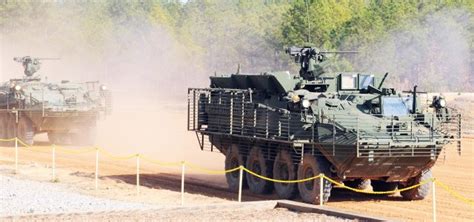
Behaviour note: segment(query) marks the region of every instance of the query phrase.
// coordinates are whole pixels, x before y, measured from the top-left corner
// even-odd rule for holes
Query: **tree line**
[[[0,0],[0,26],[2,35],[14,36],[27,30],[35,35],[53,38],[72,49],[80,45],[100,55],[107,46],[107,41],[132,34],[137,37],[146,36],[149,29],[144,29],[143,26],[159,27],[167,32],[175,43],[186,48],[187,54],[205,61],[204,70],[222,72],[233,72],[240,63],[243,71],[252,72],[286,69],[295,70],[295,66],[284,53],[283,48],[294,45],[313,45],[326,50],[358,50],[360,55],[336,57],[338,68],[345,71],[362,70],[378,72],[390,71],[394,77],[394,83],[405,87],[415,82],[427,82],[420,84],[429,89],[443,89],[455,91],[474,89],[474,62],[472,58],[474,50],[474,1],[464,0],[420,1],[373,0],[229,0],[114,0],[106,1],[78,0],[37,1],[20,0]],[[74,38],[64,38],[53,34],[59,30],[68,30]],[[447,85],[441,85],[439,81],[451,74],[457,80]],[[467,66],[462,69],[456,69],[460,66]]]

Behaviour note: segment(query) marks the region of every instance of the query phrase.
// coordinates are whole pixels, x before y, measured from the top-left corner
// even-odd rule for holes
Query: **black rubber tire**
[[[7,117],[7,130],[6,134],[7,138],[13,138],[17,137],[17,129],[16,116],[13,114],[9,114]],[[14,146],[15,142],[13,141],[9,142],[7,142],[7,145],[10,146]]]
[[[356,180],[344,181],[344,185],[345,185],[352,188],[363,190],[367,189],[371,183],[369,179],[354,179]]]
[[[251,171],[257,174],[270,178],[272,178],[272,169],[273,165],[270,161],[266,160],[261,148],[257,146],[251,147],[251,149],[246,161],[246,168]],[[267,194],[272,192],[273,182],[262,179],[248,173],[246,175],[247,182],[249,189],[252,193],[259,194]]]
[[[320,156],[314,156],[310,154],[304,154],[303,158],[303,162],[299,165],[298,170],[298,179],[304,179],[315,176],[319,175],[321,173],[325,174],[326,176],[330,175],[330,165],[328,161],[324,157]],[[304,202],[315,204],[318,204],[320,201],[320,178],[316,179],[316,180],[298,183],[298,188],[300,195]],[[324,180],[323,185],[323,203],[328,201],[331,193],[332,185],[328,180]]]
[[[295,180],[297,177],[297,166],[294,162],[291,155],[288,151],[284,150],[280,150],[280,152],[276,155],[273,167],[273,178],[281,180]],[[277,194],[280,198],[285,199],[293,199],[298,195],[298,191],[296,183],[274,183],[274,187]]]
[[[244,158],[239,152],[238,146],[234,144],[229,148],[228,148],[226,152],[225,165],[225,170],[233,169],[240,166],[244,166]],[[229,190],[234,191],[238,191],[239,187],[239,178],[240,174],[239,170],[230,173],[226,173],[226,178]],[[243,173],[242,184],[243,188],[247,188],[246,183],[245,173]]]
[[[405,191],[400,192],[401,195],[404,199],[409,200],[421,200],[428,196],[430,189],[431,183],[426,183],[418,187]],[[415,177],[410,179],[407,184],[400,184],[399,187],[402,188],[409,187],[420,183],[421,182],[428,180],[432,178],[432,174],[431,169],[429,169],[425,171],[422,171],[419,175]]]
[[[398,186],[398,183],[396,182],[388,182],[377,180],[371,180],[371,184],[373,191],[378,192],[390,191],[394,191]]]
[[[8,116],[6,112],[0,112],[0,139],[10,139],[8,133]],[[7,145],[7,142],[5,141],[0,141],[0,144],[3,145]]]
[[[49,142],[52,144],[59,145],[65,145],[64,140],[65,133],[51,131],[47,133]]]
[[[18,122],[17,129],[17,136],[19,140],[28,145],[33,145],[33,140],[35,133],[34,131],[32,122],[26,117],[21,117]]]

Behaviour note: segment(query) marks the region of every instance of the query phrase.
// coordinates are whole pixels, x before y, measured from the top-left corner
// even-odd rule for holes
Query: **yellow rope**
[[[141,156],[142,159],[149,162],[159,165],[166,166],[177,166],[181,164],[181,162],[164,162],[156,160],[155,159],[149,158],[145,156]]]
[[[370,191],[358,189],[346,186],[345,185],[334,180],[324,175],[323,174],[323,178],[340,187],[340,188],[344,188],[352,191],[360,193],[373,194],[392,194],[397,192],[401,192],[413,189],[423,185],[432,181],[433,181],[433,179],[429,179],[421,182],[418,184],[401,189],[396,189],[392,191]]]
[[[467,198],[461,195],[455,191],[453,190],[445,184],[437,180],[435,180],[435,183],[439,185],[445,190],[453,196],[458,199],[466,203],[472,205],[470,206],[474,206],[474,200],[470,199]]]
[[[241,169],[246,172],[261,179],[278,183],[296,183],[305,182],[317,179],[321,177],[321,175],[314,176],[309,178],[294,180],[283,180],[275,179],[260,175],[242,166],[227,170],[212,170],[201,167],[191,163],[179,162],[163,162],[144,156],[140,156],[140,154],[133,154],[125,156],[117,156],[104,149],[96,147],[88,148],[84,150],[75,150],[62,147],[56,147],[61,151],[65,153],[78,154],[86,153],[98,150],[107,157],[118,160],[127,160],[139,156],[146,161],[160,165],[173,166],[184,164],[195,170],[205,172],[209,174],[223,174],[235,172]],[[418,184],[401,189],[397,189],[392,191],[368,191],[349,187],[326,176],[322,175],[323,178],[340,187],[346,189],[359,193],[374,194],[392,194],[397,192],[401,192],[413,189],[434,181],[435,183],[439,185],[450,194],[454,197],[470,205],[474,206],[474,200],[465,197],[455,191],[443,183],[433,178],[423,181]],[[18,139],[18,143],[24,146],[26,150],[43,153],[50,153],[44,150],[45,149],[50,149],[49,147],[45,147],[44,149],[39,149],[36,147],[31,146],[19,139]],[[1,142],[7,142],[14,141],[18,138],[11,138],[9,139],[0,139]]]
[[[44,149],[40,149],[32,147],[24,147],[26,148],[21,148],[27,150],[27,151],[31,151],[41,153],[48,153],[46,154],[52,153],[48,150],[45,150],[49,147],[44,147]]]
[[[314,180],[320,177],[320,175],[315,176],[308,178],[296,180],[282,180],[274,179],[263,176],[251,171],[244,167],[243,166],[243,170],[252,175],[262,179],[278,183],[295,183],[306,182],[312,180]]]
[[[19,144],[29,148],[30,146],[31,148],[31,146],[27,144],[20,139],[19,138],[17,139]]]
[[[104,154],[106,156],[112,159],[121,160],[127,160],[133,158],[137,156],[137,154],[133,154],[125,156],[117,156],[109,152],[104,149],[100,148],[98,148],[100,152]]]
[[[234,169],[224,170],[212,170],[200,167],[200,166],[195,165],[191,163],[185,162],[185,166],[186,165],[193,169],[197,171],[200,171],[205,172],[209,174],[222,174],[231,173],[240,169],[240,167],[232,168]]]
[[[92,152],[96,150],[96,148],[95,147],[89,148],[80,148],[80,151],[79,149],[65,148],[60,146],[56,146],[56,147],[59,151],[63,153],[74,154],[80,154]]]

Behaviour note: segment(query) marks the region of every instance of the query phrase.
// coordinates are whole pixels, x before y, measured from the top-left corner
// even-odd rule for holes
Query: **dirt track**
[[[154,203],[157,199],[166,200],[170,204],[179,204],[179,193],[163,196],[163,190],[179,191],[179,167],[168,168],[142,162],[141,171],[144,175],[140,183],[144,186],[144,194],[137,197],[133,188],[135,181],[135,160],[117,161],[101,157],[100,167],[101,183],[99,192],[93,191],[94,154],[73,155],[69,154],[58,154],[57,158],[58,176],[61,183],[70,183],[74,186],[81,186],[81,192],[117,199],[140,201]],[[126,133],[115,135],[110,131],[106,131],[111,135],[106,135],[99,138],[99,143],[110,151],[117,154],[144,153],[153,158],[165,161],[175,161],[186,160],[207,168],[222,170],[224,159],[222,154],[200,151],[194,134],[185,130],[185,122],[182,111],[175,111],[154,119],[147,118],[148,124],[164,126],[174,124],[181,127],[158,127],[153,131],[141,131],[140,139],[136,147],[142,147],[137,149],[130,149],[130,145],[137,140],[125,137]],[[431,195],[425,200],[419,201],[403,201],[399,195],[386,197],[358,194],[343,190],[335,189],[328,205],[346,210],[401,220],[416,221],[431,220],[431,214],[432,208]],[[474,199],[474,154],[472,149],[474,145],[474,139],[465,139],[463,154],[459,157],[454,146],[449,146],[445,154],[441,156],[434,169],[434,176],[441,181],[468,198]],[[238,195],[225,191],[225,180],[223,175],[205,175],[195,171],[188,171],[187,181],[193,181],[193,185],[187,186],[187,192],[197,194],[186,198],[189,204],[225,202],[229,200],[236,200]],[[436,191],[437,195],[438,221],[447,221],[474,220],[474,207],[455,198],[438,186]],[[51,161],[51,152],[41,153],[22,150],[19,155],[22,165],[19,174],[45,181],[51,176],[49,167],[38,171],[36,166],[48,167]],[[10,148],[0,148],[0,163],[13,169],[14,149]],[[256,200],[261,198],[244,191],[244,201]],[[47,143],[41,141],[45,139],[38,136],[36,144],[40,147],[50,147]],[[116,122],[112,119],[115,128],[120,132],[120,122]],[[145,120],[145,116],[136,116],[135,121]],[[271,195],[269,199],[276,199],[275,195]],[[125,141],[120,147],[120,140]],[[153,141],[150,145],[145,141]]]

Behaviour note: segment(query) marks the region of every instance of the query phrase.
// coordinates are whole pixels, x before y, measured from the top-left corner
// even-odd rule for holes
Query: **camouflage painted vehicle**
[[[58,144],[67,144],[88,145],[93,143],[95,138],[96,124],[97,120],[110,112],[111,102],[110,94],[106,87],[98,82],[74,83],[67,81],[63,81],[60,83],[51,83],[43,80],[35,74],[39,69],[41,64],[39,58],[27,57],[14,58],[14,61],[22,63],[25,76],[20,79],[12,79],[0,85],[0,138],[10,138],[17,137],[27,144],[33,144],[33,138],[35,134],[42,133],[47,133],[51,143]]]
[[[415,86],[413,91],[402,93],[392,88],[384,88],[383,83],[388,74],[379,79],[371,73],[357,72],[328,72],[324,69],[328,52],[322,52],[313,47],[293,48],[286,50],[301,66],[299,74],[293,75],[288,72],[267,72],[259,74],[247,74],[239,73],[218,77],[210,77],[210,88],[188,90],[188,130],[196,132],[201,149],[217,150],[225,154],[225,168],[230,169],[241,165],[263,176],[283,180],[304,179],[323,173],[333,179],[355,188],[365,189],[370,183],[375,191],[388,191],[412,185],[431,177],[431,169],[446,144],[453,142],[461,149],[461,116],[448,106],[442,97],[433,97],[429,103],[422,102]],[[282,198],[295,198],[299,195],[305,202],[318,203],[320,198],[320,180],[294,184],[274,183],[246,174],[244,183],[252,192],[260,194],[275,191]],[[425,184],[400,194],[408,200],[424,199],[431,185]],[[237,171],[226,175],[229,188],[233,190],[238,189],[239,175]],[[323,187],[323,202],[329,199],[332,187],[331,183],[325,180]]]

